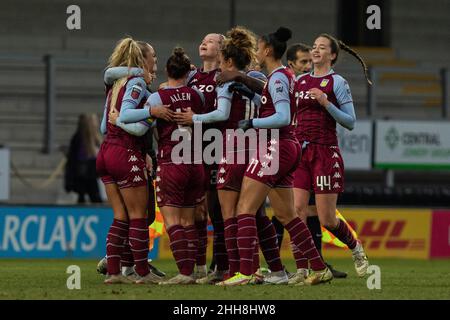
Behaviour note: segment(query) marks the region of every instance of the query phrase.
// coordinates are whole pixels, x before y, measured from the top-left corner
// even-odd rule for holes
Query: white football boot
[[[357,241],[357,245],[356,246],[352,251],[352,256],[354,263],[356,272],[358,276],[359,277],[363,277],[367,274],[367,270],[369,266],[368,258],[367,257],[360,241]]]

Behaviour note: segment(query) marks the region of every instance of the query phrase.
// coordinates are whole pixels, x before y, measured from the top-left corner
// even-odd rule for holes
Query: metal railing
[[[95,65],[97,66],[105,64],[105,59],[56,56],[48,54],[43,57],[39,57],[27,55],[0,55],[0,61],[15,62],[25,62],[30,63],[43,64],[45,72],[45,99],[46,103],[45,112],[46,117],[45,128],[45,132],[43,144],[43,152],[49,154],[55,151],[55,121],[56,85],[57,81],[56,76],[56,69],[60,66],[67,66],[79,64],[86,65]],[[440,83],[442,95],[441,102],[441,110],[440,115],[442,119],[449,119],[450,115],[450,77],[448,68],[435,69],[416,67],[412,68],[390,67],[370,67],[369,74],[373,84],[367,86],[367,97],[366,110],[368,118],[376,118],[377,113],[378,99],[380,95],[379,88],[379,75],[385,72],[417,73],[419,72],[436,74],[440,79]],[[234,23],[234,17],[230,15],[230,23]],[[230,5],[234,5],[231,0]]]
[[[55,107],[57,90],[56,89],[56,70],[58,66],[64,66],[80,64],[87,65],[105,65],[105,59],[93,58],[65,57],[48,54],[41,57],[26,55],[0,55],[0,61],[6,61],[10,63],[24,62],[34,64],[41,64],[43,63],[45,75],[45,132],[42,152],[45,154],[52,154],[55,150],[55,116],[56,112]]]

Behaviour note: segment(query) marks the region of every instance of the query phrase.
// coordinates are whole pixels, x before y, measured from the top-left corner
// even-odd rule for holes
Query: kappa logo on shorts
[[[340,168],[339,163],[336,162],[333,167],[334,168],[336,169]]]
[[[340,188],[340,186],[338,182],[335,182],[335,184],[333,186],[334,189]]]
[[[277,140],[275,139],[271,139],[270,142],[271,145],[276,145],[277,144]]]
[[[135,155],[131,155],[128,161],[129,162],[134,162],[138,161],[137,157]]]
[[[264,175],[263,171],[260,170],[257,174],[258,177],[263,177]]]
[[[133,164],[132,170],[131,168],[130,172],[136,172],[140,171],[140,168],[138,166],[134,165]]]
[[[340,176],[339,172],[336,172],[333,177],[333,178],[337,179],[341,178],[341,174]]]
[[[276,152],[276,148],[272,146],[270,146],[269,145],[268,150],[272,152]]]
[[[158,196],[157,197],[157,201],[160,202],[163,200]]]
[[[338,154],[335,152],[334,153],[332,157],[333,158],[339,158]]]
[[[160,166],[158,166],[156,171],[158,172],[162,171],[161,170]]]
[[[227,171],[222,167],[219,172],[219,173],[223,174]]]
[[[160,192],[160,190],[159,186],[156,188],[156,192]]]
[[[272,160],[273,158],[274,157],[270,154],[268,153],[264,155],[264,159],[265,158],[269,160]]]
[[[218,184],[222,184],[225,183],[225,179],[223,178],[219,178],[217,182]]]
[[[139,176],[135,176],[133,180],[133,182],[140,182],[144,180]]]
[[[156,177],[156,182],[160,182],[161,180],[159,176]]]

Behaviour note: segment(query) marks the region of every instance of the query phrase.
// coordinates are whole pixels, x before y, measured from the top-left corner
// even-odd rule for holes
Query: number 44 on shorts
[[[321,191],[328,187],[328,190],[331,190],[331,176],[329,175],[327,176],[316,176],[316,183],[317,187],[320,187]]]

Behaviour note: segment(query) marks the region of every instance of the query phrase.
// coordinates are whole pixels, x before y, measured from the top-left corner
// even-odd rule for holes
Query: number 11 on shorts
[[[250,163],[246,171],[248,172],[251,168],[251,174],[253,174],[259,162],[257,159],[253,158],[252,158]],[[252,167],[253,165],[253,169]]]

